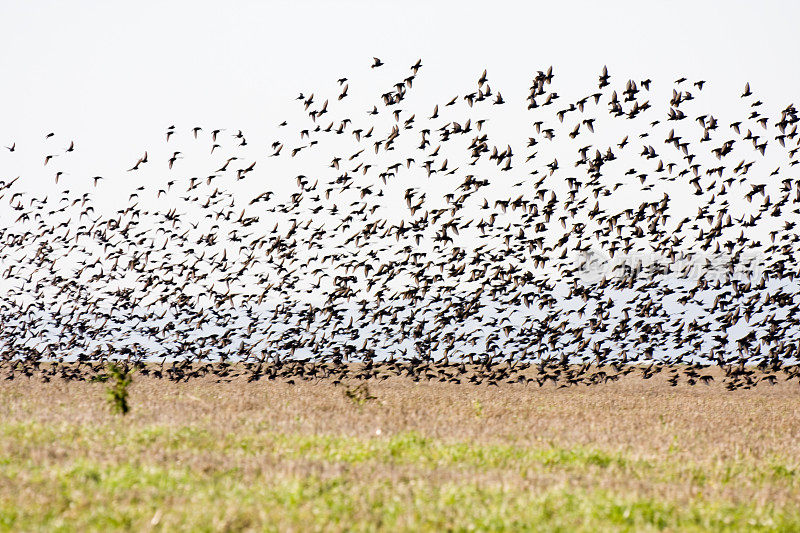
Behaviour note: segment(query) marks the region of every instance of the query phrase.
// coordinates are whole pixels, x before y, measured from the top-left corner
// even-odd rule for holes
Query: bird
[[[139,158],[135,165],[129,169],[128,168],[129,173],[131,171],[138,170],[140,165],[148,162],[148,160],[147,151],[145,151],[143,157]]]

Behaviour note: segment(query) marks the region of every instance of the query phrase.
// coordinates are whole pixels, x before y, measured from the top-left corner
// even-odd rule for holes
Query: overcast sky
[[[4,2],[0,26],[0,103],[0,144],[18,146],[14,155],[0,149],[0,172],[5,177],[24,176],[18,185],[36,193],[53,187],[54,164],[43,168],[42,157],[53,152],[71,187],[91,183],[90,177],[101,173],[107,180],[93,193],[101,200],[115,181],[132,178],[124,172],[148,149],[161,168],[173,150],[185,151],[178,172],[189,176],[209,169],[183,140],[193,126],[244,131],[260,166],[293,181],[295,174],[284,168],[286,158],[267,159],[269,144],[277,138],[277,124],[291,115],[298,92],[334,98],[339,91],[336,78],[350,77],[353,113],[359,113],[385,87],[408,75],[408,67],[421,57],[424,64],[412,91],[420,107],[403,111],[425,113],[435,104],[472,91],[483,69],[488,69],[492,85],[511,105],[494,107],[492,121],[518,153],[528,137],[531,123],[502,121],[525,107],[530,82],[538,70],[553,66],[556,75],[553,89],[572,101],[596,89],[598,72],[607,64],[614,83],[653,78],[653,102],[665,106],[677,77],[708,80],[703,92],[711,111],[725,124],[738,115],[739,96],[747,80],[772,116],[800,96],[796,28],[800,7],[798,2],[425,2],[139,2],[131,3]],[[178,132],[169,146],[162,142],[166,127],[175,124]],[[386,62],[382,69],[369,69],[374,55]],[[74,140],[77,149],[67,157],[62,151]],[[45,140],[45,133],[56,132],[54,139]]]
[[[336,78],[349,77],[352,96],[346,103],[365,120],[364,107],[391,84],[408,75],[409,67],[421,57],[424,66],[414,84],[414,98],[402,106],[420,103],[418,119],[452,97],[474,91],[477,78],[487,68],[494,91],[501,91],[509,106],[492,107],[492,126],[520,153],[532,126],[528,117],[518,124],[503,114],[523,116],[528,88],[537,71],[555,67],[554,87],[568,103],[596,90],[598,73],[607,64],[614,84],[652,78],[654,103],[666,107],[676,77],[707,81],[702,97],[725,126],[738,115],[744,83],[748,82],[770,116],[797,100],[800,90],[797,44],[798,2],[693,1],[473,2],[300,2],[79,2],[2,2],[0,13],[0,145],[17,147],[13,155],[0,147],[0,179],[24,176],[17,186],[34,192],[51,191],[56,167],[68,173],[60,187],[90,186],[92,175],[102,174],[107,180],[92,192],[101,203],[122,183],[142,179],[140,174],[125,172],[148,149],[160,188],[168,180],[166,160],[175,149],[186,156],[169,176],[207,175],[208,167],[209,138],[193,146],[189,131],[194,126],[245,132],[252,148],[241,159],[259,161],[258,172],[269,171],[293,185],[296,173],[285,169],[286,158],[269,159],[269,146],[278,133],[278,123],[290,116],[300,92],[334,100],[340,89]],[[624,132],[612,132],[597,145],[617,143]],[[167,146],[163,132],[174,123],[176,136]],[[43,167],[42,158],[49,153],[57,154],[56,163]],[[381,69],[370,70],[373,55],[385,61]],[[74,140],[77,149],[67,156],[64,149]],[[216,156],[224,158],[225,143]]]
[[[680,75],[738,89],[752,79],[754,90],[783,106],[800,93],[796,32],[800,11],[800,2],[593,1],[573,2],[299,2],[147,2],[36,2],[4,2],[0,22],[0,73],[0,140],[5,141],[54,129],[69,129],[71,135],[98,136],[108,143],[124,139],[128,131],[165,128],[168,123],[219,123],[248,125],[275,119],[294,92],[328,83],[341,76],[363,72],[374,56],[404,68],[421,56],[428,80],[458,85],[462,80],[472,80],[488,67],[497,86],[523,94],[533,74],[552,63],[561,82],[594,80],[604,64],[621,77],[671,80]]]

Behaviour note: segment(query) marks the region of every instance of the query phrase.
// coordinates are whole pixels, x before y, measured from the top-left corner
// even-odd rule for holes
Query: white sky
[[[188,2],[82,3],[2,1],[0,12],[0,145],[18,144],[14,159],[0,147],[0,179],[23,175],[24,187],[37,192],[62,189],[53,185],[54,166],[41,167],[44,154],[57,153],[67,175],[63,187],[90,187],[92,174],[107,177],[102,187],[90,190],[100,202],[139,176],[124,172],[148,149],[164,176],[166,159],[174,148],[187,154],[176,171],[180,177],[208,174],[207,142],[193,152],[189,130],[194,126],[244,131],[251,146],[246,161],[259,160],[259,173],[268,165],[293,186],[296,172],[289,172],[285,158],[268,160],[269,144],[279,135],[278,122],[297,114],[295,98],[299,92],[336,100],[338,77],[350,77],[352,112],[362,114],[374,95],[407,75],[409,66],[422,57],[423,66],[413,89],[418,119],[451,98],[472,91],[481,72],[488,68],[492,88],[512,104],[496,109],[494,140],[515,139],[514,152],[521,155],[531,126],[527,117],[519,124],[502,114],[519,113],[535,73],[553,65],[556,76],[553,89],[564,94],[564,105],[595,90],[600,69],[607,64],[613,83],[653,78],[653,104],[665,106],[676,77],[709,81],[702,94],[724,126],[741,114],[739,96],[747,80],[772,116],[800,96],[797,36],[800,2],[595,1],[585,2]],[[166,146],[163,131],[173,123],[177,128],[175,138]],[[387,63],[380,69],[369,69],[373,55]],[[67,157],[63,150],[74,139],[77,151]],[[43,138],[50,131],[57,132],[53,140]],[[618,136],[596,144],[619,142]],[[296,129],[279,133],[296,135]]]
[[[476,80],[485,67],[495,92],[501,91],[509,105],[492,107],[489,125],[491,138],[501,147],[507,142],[524,157],[532,116],[523,110],[531,78],[553,64],[556,77],[552,88],[562,94],[564,105],[597,89],[597,75],[606,64],[615,83],[653,78],[653,105],[665,109],[675,79],[708,80],[695,107],[717,115],[726,131],[728,123],[743,115],[739,96],[747,80],[771,117],[800,96],[795,25],[800,15],[800,2],[139,2],[124,6],[117,3],[5,2],[0,19],[0,145],[17,147],[14,155],[0,148],[0,179],[23,176],[16,188],[53,199],[67,186],[74,192],[90,191],[96,205],[126,201],[134,185],[141,179],[154,193],[168,180],[211,174],[233,152],[241,156],[243,165],[256,160],[258,181],[238,182],[244,205],[265,188],[295,190],[294,176],[308,172],[308,163],[327,169],[332,153],[347,157],[330,138],[316,155],[303,151],[304,168],[295,169],[288,157],[268,158],[274,139],[295,139],[299,128],[293,117],[307,118],[294,99],[299,92],[332,99],[331,121],[351,112],[355,121],[366,117],[377,94],[409,74],[408,67],[421,57],[423,65],[403,112],[418,113],[418,125],[437,103],[474,91]],[[210,158],[210,129],[225,128],[223,147]],[[147,149],[152,162],[145,173],[125,173]],[[350,98],[338,105],[336,78],[350,78]],[[627,124],[617,131],[604,130],[596,145],[618,143]],[[248,151],[233,148],[230,133],[243,129],[249,142]],[[168,174],[165,163],[174,150],[181,150],[185,158]],[[189,128],[203,125],[206,138],[194,143]],[[171,143],[164,143],[164,130],[173,123],[178,128]],[[105,176],[100,188],[91,188],[91,175]],[[369,69],[373,55],[387,63],[379,69]],[[52,180],[56,169],[66,172],[58,186]],[[57,154],[50,166],[42,166],[43,156]],[[306,142],[287,140],[286,152]],[[77,149],[68,155],[63,150],[74,139]],[[680,125],[685,130],[698,127],[692,120]],[[276,127],[281,120],[290,119],[289,129]],[[461,122],[469,115],[452,110]]]
[[[160,2],[4,2],[0,19],[0,73],[0,140],[7,142],[53,130],[113,148],[139,131],[161,130],[169,124],[224,123],[244,128],[280,118],[282,106],[300,90],[318,87],[339,77],[363,75],[373,55],[383,58],[388,67],[406,67],[421,56],[425,77],[432,87],[441,82],[464,87],[488,67],[496,87],[523,95],[534,72],[553,63],[559,84],[593,83],[604,63],[620,78],[648,77],[669,82],[681,75],[737,90],[749,79],[762,99],[784,106],[800,93],[796,34],[800,3],[788,1],[524,2]]]
[[[147,149],[151,155],[150,176],[161,184],[169,179],[208,175],[232,152],[257,164],[274,189],[308,171],[290,168],[286,157],[268,158],[272,141],[287,138],[287,152],[299,128],[293,117],[307,118],[293,98],[300,92],[334,100],[339,91],[336,78],[349,77],[351,95],[337,119],[350,112],[355,120],[364,119],[377,94],[408,74],[408,67],[421,57],[424,65],[413,85],[413,99],[401,106],[406,114],[416,112],[420,123],[436,105],[474,90],[476,80],[486,67],[494,92],[501,91],[508,105],[491,107],[491,137],[499,146],[508,141],[519,155],[532,129],[530,113],[522,113],[530,82],[538,70],[554,65],[554,89],[563,95],[563,105],[596,90],[599,71],[607,64],[614,84],[653,78],[652,104],[665,109],[676,77],[708,80],[697,106],[707,106],[724,126],[742,115],[740,94],[746,80],[765,103],[762,113],[773,116],[800,95],[796,34],[800,2],[404,2],[245,2],[225,3],[193,1],[120,3],[4,2],[0,22],[0,145],[18,144],[14,155],[0,148],[0,179],[22,176],[16,190],[55,195],[64,188],[90,191],[97,204],[113,198],[113,192],[130,192],[130,180],[146,177],[125,172]],[[211,162],[206,154],[211,140],[193,144],[188,130],[195,126],[245,132],[250,146],[246,153],[233,152],[228,134]],[[315,157],[303,151],[305,163],[328,165],[336,143],[323,141],[331,146]],[[167,178],[166,161],[175,149],[185,157]],[[602,133],[597,146],[619,142],[623,130]],[[178,127],[171,143],[164,143],[164,130],[172,123]],[[387,65],[371,70],[372,55],[380,57]],[[105,176],[100,188],[90,188],[93,175]],[[64,182],[54,187],[55,170],[65,171]],[[58,155],[48,167],[40,164],[47,154]],[[77,142],[74,153],[63,153],[71,141]],[[277,124],[288,117],[290,128],[278,129]]]

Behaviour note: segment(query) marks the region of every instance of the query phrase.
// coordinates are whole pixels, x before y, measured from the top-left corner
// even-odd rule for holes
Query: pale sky
[[[563,96],[564,106],[596,90],[599,73],[606,64],[616,86],[628,80],[653,79],[650,100],[663,120],[675,79],[683,76],[700,101],[693,103],[691,113],[708,111],[719,117],[726,136],[729,123],[742,115],[741,91],[748,80],[766,115],[773,116],[800,96],[796,29],[800,7],[796,2],[371,2],[187,2],[139,2],[124,6],[116,3],[4,2],[0,20],[0,103],[0,145],[17,147],[13,154],[0,147],[0,180],[22,176],[14,189],[53,199],[64,189],[91,191],[96,205],[123,206],[134,186],[147,183],[151,201],[166,213],[172,199],[153,194],[169,180],[184,181],[213,172],[230,153],[239,153],[242,165],[259,162],[251,179],[226,184],[241,206],[261,190],[293,187],[296,174],[325,170],[338,149],[336,135],[298,159],[268,158],[275,138],[286,138],[286,151],[301,143],[294,118],[308,119],[295,99],[300,92],[331,100],[331,121],[349,115],[363,122],[377,95],[409,74],[409,67],[421,57],[423,66],[402,112],[424,121],[434,106],[475,90],[476,79],[487,68],[493,91],[502,93],[509,106],[490,106],[492,139],[502,147],[507,142],[523,162],[532,120],[523,110],[531,81],[538,71],[554,66],[554,89]],[[618,144],[627,124],[598,132],[596,146]],[[693,119],[681,124],[679,133],[696,142],[703,129]],[[144,173],[125,172],[147,149],[153,162]],[[217,154],[209,155],[209,130],[224,129]],[[337,104],[340,77],[349,78],[350,98]],[[248,149],[231,147],[235,131],[242,130],[248,139]],[[166,161],[174,149],[183,152],[174,170],[167,170]],[[386,166],[412,150],[381,155]],[[169,125],[176,125],[174,138],[167,144],[163,134]],[[189,130],[202,125],[204,137],[195,142]],[[562,137],[557,144],[574,156],[574,146]],[[67,173],[56,187],[53,177],[56,168]],[[90,185],[94,174],[106,178],[96,189]],[[379,69],[370,69],[374,55],[386,64]],[[701,95],[689,84],[706,79]],[[455,106],[447,120],[464,120]],[[46,154],[57,156],[49,166],[41,165]],[[387,111],[375,120],[395,122]],[[645,141],[663,148],[663,138]],[[67,155],[65,148],[74,140],[76,149]],[[287,118],[291,127],[280,129],[277,125]],[[299,159],[308,165],[298,171]],[[608,116],[603,106],[596,114]]]
[[[108,148],[169,124],[222,123],[247,130],[280,117],[281,109],[296,92],[329,84],[338,77],[363,75],[373,56],[381,57],[388,69],[423,59],[425,78],[432,88],[447,82],[453,91],[470,83],[487,67],[496,86],[523,97],[535,70],[554,64],[559,83],[593,83],[604,63],[619,78],[651,78],[670,82],[678,76],[710,80],[709,87],[740,89],[748,79],[764,100],[785,106],[800,93],[796,35],[800,4],[796,2],[695,1],[523,2],[209,2],[199,1],[177,2],[14,2],[4,1],[0,23],[0,73],[0,141],[7,142],[53,130]]]
[[[5,177],[23,176],[17,187],[39,195],[67,188],[90,191],[96,201],[114,201],[113,192],[128,191],[131,180],[167,181],[166,161],[175,149],[184,155],[170,176],[206,175],[220,164],[207,156],[209,142],[192,143],[190,128],[221,129],[228,143],[236,130],[243,130],[250,145],[241,158],[259,162],[256,171],[272,177],[269,185],[277,189],[309,169],[293,169],[288,158],[268,158],[272,141],[285,138],[290,150],[298,129],[294,117],[308,118],[294,99],[301,92],[335,100],[340,76],[349,78],[350,96],[340,114],[362,119],[380,91],[408,75],[408,67],[421,57],[423,65],[404,112],[427,115],[434,105],[474,90],[475,81],[486,68],[494,91],[501,91],[508,105],[491,107],[492,136],[498,144],[507,142],[520,154],[532,128],[530,115],[522,112],[532,77],[552,64],[556,76],[553,86],[567,103],[596,90],[599,71],[607,64],[613,84],[624,85],[625,80],[654,79],[649,100],[665,109],[677,77],[707,80],[695,112],[712,112],[725,125],[742,115],[740,92],[748,80],[755,95],[766,103],[760,111],[773,117],[800,94],[796,38],[799,2],[402,2],[250,2],[218,3],[194,1],[117,3],[5,2],[0,24],[0,73],[0,145],[17,145],[14,155],[0,148],[0,172]],[[336,142],[326,140],[328,151],[299,157],[307,164],[328,166]],[[156,164],[137,176],[125,172],[147,149]],[[597,145],[617,143],[623,131],[603,131]],[[172,143],[162,142],[168,125],[177,127]],[[224,158],[232,151],[222,142],[214,158]],[[98,189],[90,187],[94,174],[106,177]],[[371,70],[372,56],[380,57],[386,65]],[[57,188],[53,179],[56,169],[66,173]],[[57,155],[49,167],[40,164],[47,154]],[[77,149],[67,155],[63,150],[74,140]],[[289,128],[276,127],[285,118],[291,121]]]
[[[308,120],[295,98],[301,92],[332,100],[340,115],[362,120],[380,92],[408,75],[409,66],[421,58],[423,64],[403,111],[424,120],[435,105],[475,90],[475,81],[486,68],[494,91],[502,91],[508,106],[490,106],[490,134],[499,146],[507,142],[520,155],[532,130],[531,114],[524,112],[529,84],[538,71],[554,66],[555,78],[552,89],[562,94],[564,105],[596,90],[598,73],[607,64],[614,85],[624,86],[625,80],[653,79],[649,97],[662,119],[676,78],[683,77],[700,100],[692,113],[712,112],[724,126],[749,110],[739,97],[746,81],[765,104],[760,111],[773,117],[800,94],[795,32],[800,6],[797,2],[642,2],[333,2],[238,2],[225,4],[198,2],[141,2],[125,6],[115,3],[5,2],[1,22],[0,145],[17,147],[13,154],[0,148],[0,179],[22,176],[15,189],[53,198],[67,186],[73,193],[90,192],[96,204],[117,206],[139,182],[157,191],[167,180],[211,173],[232,153],[238,153],[243,165],[256,160],[258,180],[236,183],[240,206],[265,188],[294,190],[294,176],[328,168],[332,155],[346,155],[333,138],[296,159],[268,157],[271,143],[280,138],[290,148],[306,143],[297,138],[299,120]],[[630,126],[623,120],[618,130],[601,129],[596,145],[615,145]],[[144,173],[125,172],[147,150],[153,162]],[[221,149],[209,157],[209,130],[222,128]],[[337,104],[340,77],[349,77],[350,98]],[[231,145],[235,131],[243,129],[249,144],[245,150]],[[174,170],[167,172],[166,161],[176,149],[183,153]],[[555,144],[574,158],[574,148],[563,138]],[[189,131],[201,125],[205,136],[195,143]],[[173,124],[177,131],[170,143],[164,142],[164,131]],[[679,126],[697,135],[698,125],[692,119]],[[708,80],[701,93],[689,85],[699,79]],[[371,70],[372,56],[380,57],[386,65]],[[98,189],[90,186],[94,175],[105,176]],[[53,178],[57,169],[66,173],[57,187]],[[48,167],[41,165],[44,155],[56,155]],[[631,200],[624,188],[617,193],[622,200]],[[72,142],[77,144],[73,153],[63,151]],[[280,129],[277,123],[289,119],[290,126]]]

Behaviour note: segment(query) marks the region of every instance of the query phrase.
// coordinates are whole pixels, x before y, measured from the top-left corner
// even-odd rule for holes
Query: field
[[[356,391],[359,382],[289,384],[271,381],[218,383],[208,378],[180,384],[134,375],[128,416],[112,415],[106,400],[106,383],[17,380],[0,383],[0,529],[17,531],[100,530],[443,530],[741,530],[800,531],[800,389],[794,381],[729,392],[720,384],[670,387],[661,375],[648,380],[632,376],[600,386],[560,388],[533,384],[463,385],[392,378]]]

